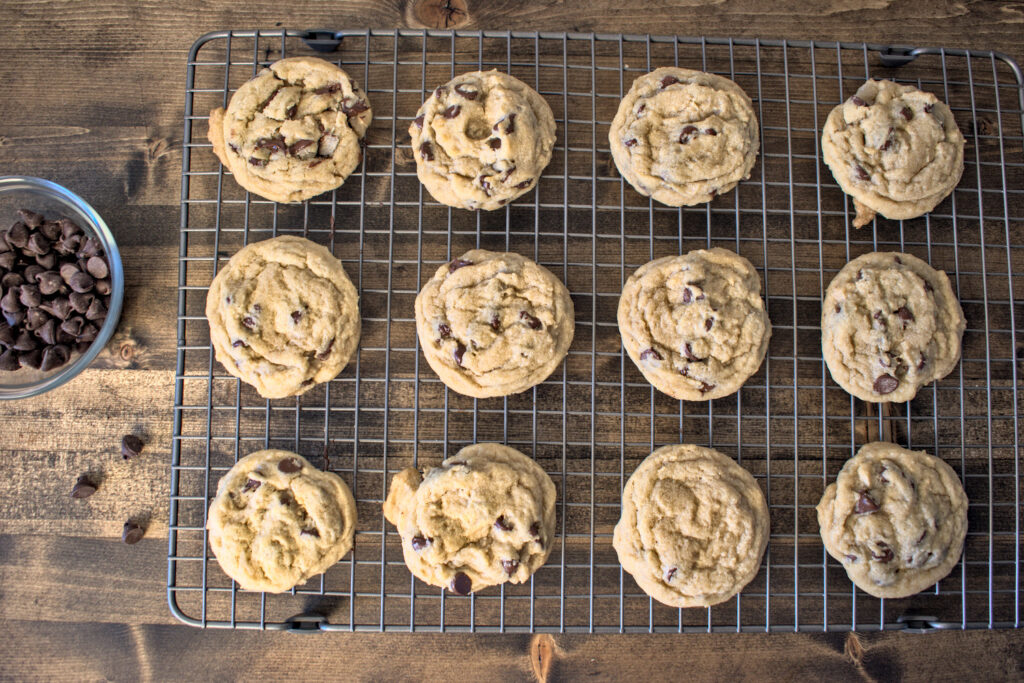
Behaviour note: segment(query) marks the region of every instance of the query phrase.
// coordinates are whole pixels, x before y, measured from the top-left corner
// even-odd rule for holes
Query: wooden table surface
[[[438,634],[337,634],[308,638],[278,633],[203,631],[178,624],[168,610],[165,588],[173,388],[183,89],[187,49],[200,34],[222,28],[418,27],[449,18],[460,27],[476,29],[529,29],[864,41],[1002,50],[1021,62],[1024,3],[936,0],[789,0],[655,1],[455,0],[449,5],[469,12],[444,12],[443,1],[288,2],[257,0],[241,3],[221,0],[52,2],[40,0],[6,0],[0,7],[4,38],[0,43],[0,172],[47,177],[86,197],[109,222],[121,247],[128,286],[118,335],[91,368],[68,385],[38,398],[0,404],[0,618],[7,634],[0,639],[0,677],[134,680],[268,676],[373,680],[465,678],[523,680],[531,677],[659,680],[737,678],[784,679],[803,677],[955,679],[967,675],[1001,678],[1022,676],[1024,639],[1015,631],[864,634],[497,636]],[[78,473],[102,471],[102,493],[83,502],[67,496]],[[122,434],[143,434],[147,444],[142,458],[124,463],[118,452]],[[146,539],[131,547],[120,543],[121,526],[128,517],[147,519]]]

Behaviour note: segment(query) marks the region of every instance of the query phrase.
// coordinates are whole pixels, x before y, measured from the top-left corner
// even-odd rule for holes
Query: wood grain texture
[[[6,173],[47,177],[85,196],[108,221],[121,245],[129,292],[118,335],[91,370],[61,389],[36,399],[0,405],[0,619],[8,628],[0,644],[1,677],[19,680],[153,679],[284,677],[368,680],[442,679],[531,680],[680,680],[835,678],[841,680],[1021,678],[1024,641],[1017,632],[843,635],[585,636],[321,635],[309,640],[278,633],[204,631],[177,625],[166,605],[166,528],[173,385],[184,66],[189,45],[202,33],[223,28],[416,27],[438,21],[444,1],[366,0],[341,3],[209,0],[204,2],[11,0],[0,4],[0,25],[7,27],[0,49],[0,168]],[[1018,2],[909,0],[645,1],[469,0],[449,3],[466,13],[453,15],[460,28],[613,32],[863,41],[995,49],[1023,59],[1024,4]],[[98,493],[83,502],[68,498],[76,475],[90,471],[101,481]],[[147,538],[131,548],[119,543],[121,523],[131,516],[147,523]],[[146,452],[135,462],[120,460],[120,436],[130,431],[146,438]]]

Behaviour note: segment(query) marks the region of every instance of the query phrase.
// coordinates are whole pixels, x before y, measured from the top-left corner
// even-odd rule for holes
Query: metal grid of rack
[[[307,31],[213,32],[194,43],[187,66],[168,581],[168,601],[176,617],[195,626],[264,629],[502,631],[750,631],[1013,627],[1020,625],[1020,412],[1016,315],[1024,295],[1024,175],[1021,72],[1013,61],[996,53],[813,42],[549,33],[377,31]],[[464,598],[418,583],[403,565],[399,537],[380,514],[390,476],[407,465],[431,466],[470,442],[505,442],[531,455],[549,472],[558,489],[558,535],[552,556],[528,584],[498,586]],[[709,609],[671,609],[649,599],[620,568],[610,541],[624,481],[653,448],[682,441],[712,446],[735,458],[757,478],[769,500],[772,532],[760,573],[739,596]],[[281,234],[300,234],[331,248],[360,290],[363,333],[358,354],[337,378],[295,399],[266,401],[215,363],[203,310],[208,283],[228,257],[246,243]],[[412,306],[416,292],[438,265],[472,247],[517,251],[547,266],[568,285],[576,308],[576,336],[565,362],[546,382],[520,395],[475,401],[446,390],[418,353]],[[774,332],[764,365],[737,394],[707,403],[678,402],[652,389],[622,352],[614,313],[621,286],[632,270],[654,257],[721,245],[743,254],[759,268]],[[813,510],[825,487],[861,444],[880,437],[934,453],[958,470],[971,502],[965,554],[950,576],[918,596],[881,601],[858,591],[822,547]],[[244,192],[220,166],[206,142],[207,114],[262,67],[284,56],[312,54],[310,37],[364,87],[375,111],[362,164],[341,188],[300,205],[278,205]],[[913,252],[950,274],[968,320],[961,362],[950,376],[926,388],[909,404],[880,408],[854,400],[831,380],[820,355],[820,296],[836,271],[858,254],[882,248]],[[749,180],[703,207],[672,209],[640,197],[616,174],[607,144],[608,125],[633,78],[654,68],[674,64],[718,73],[737,81],[753,99],[761,126],[761,154]],[[219,478],[240,456],[264,447],[289,448],[343,477],[356,495],[359,519],[354,550],[324,574],[284,595],[243,592],[221,572],[205,541],[206,510]],[[434,202],[417,181],[406,130],[426,94],[459,72],[496,67],[526,81],[548,99],[559,125],[555,153],[536,190],[494,213],[453,210]],[[964,177],[952,196],[923,218],[852,229],[852,207],[820,160],[819,139],[825,116],[869,75],[915,84],[949,103],[967,140]]]

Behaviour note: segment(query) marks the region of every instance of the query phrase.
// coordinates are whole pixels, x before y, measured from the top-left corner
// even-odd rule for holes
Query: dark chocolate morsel
[[[673,84],[680,82],[679,79],[672,75],[668,75],[663,78],[660,83],[662,89],[663,89]]]
[[[463,366],[462,365],[463,358],[466,351],[466,347],[460,342],[457,342],[457,346],[453,353],[454,358],[456,362],[459,366]]]
[[[472,590],[472,581],[464,572],[457,572],[454,576],[451,582],[451,587],[452,591],[460,595],[469,595]]]
[[[508,522],[503,516],[499,516],[494,523],[494,527],[502,531],[510,531],[514,529],[513,525]]]
[[[58,344],[53,346],[46,347],[43,351],[41,366],[41,371],[48,371],[64,365],[70,357],[70,351],[67,346]]]
[[[517,570],[519,565],[519,560],[502,560],[502,566],[506,574],[510,576],[514,574]]]
[[[472,261],[465,260],[457,258],[449,263],[449,273],[452,273],[461,268],[466,266],[473,265]]]
[[[262,482],[249,478],[246,482],[242,489],[242,493],[246,493],[257,489],[261,486]]]
[[[144,537],[144,530],[137,524],[131,521],[129,521],[124,524],[122,536],[122,541],[127,544],[132,545],[137,543]]]
[[[883,374],[876,379],[873,384],[873,388],[876,393],[884,395],[895,391],[899,385],[899,380],[894,376],[887,374]]]
[[[71,492],[71,497],[77,499],[83,499],[92,495],[96,492],[97,488],[96,484],[88,476],[84,474],[79,476]]]
[[[855,506],[855,512],[858,514],[868,514],[876,512],[879,508],[873,499],[866,492],[861,492]]]
[[[640,357],[641,360],[645,360],[649,358],[653,358],[659,361],[663,360],[663,358],[657,350],[653,348],[649,348],[641,352]]]
[[[412,548],[416,551],[420,551],[429,546],[430,543],[428,539],[421,535],[417,535],[411,538],[410,544]]]
[[[543,325],[541,321],[537,318],[526,311],[521,311],[520,315],[520,319],[528,321],[527,324],[531,329],[538,330],[542,329]]]
[[[127,434],[123,436],[121,444],[121,452],[123,459],[128,459],[138,457],[141,453],[144,447],[143,441],[138,436],[131,434]]]
[[[277,467],[283,473],[294,473],[299,471],[302,469],[302,465],[297,459],[289,457],[279,461]]]

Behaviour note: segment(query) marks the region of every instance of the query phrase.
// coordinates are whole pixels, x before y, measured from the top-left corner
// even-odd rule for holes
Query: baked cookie
[[[282,236],[248,245],[236,253],[214,279],[207,295],[206,312],[216,358],[230,374],[252,385],[264,398],[280,398],[304,393],[315,384],[330,381],[346,366],[359,341],[361,326],[357,294],[342,265],[326,248],[300,237]]]
[[[242,458],[219,481],[216,495],[210,506],[207,525],[210,546],[222,569],[244,589],[274,593],[283,592],[326,570],[348,552],[352,545],[356,521],[355,501],[347,485],[335,474],[318,470],[298,454],[280,450],[262,450]]]
[[[646,593],[660,602],[673,607],[694,607],[718,604],[738,593],[758,572],[769,534],[769,511],[761,490],[749,472],[716,450],[688,444],[661,447],[650,454],[627,480],[622,497],[622,515],[614,530],[613,544],[623,567]]]
[[[420,108],[409,128],[418,177],[436,201],[458,208],[493,210],[503,206],[531,189],[550,160],[555,138],[555,123],[550,107],[538,93],[515,77],[495,70],[462,74],[436,89]]]
[[[882,598],[900,598],[918,593],[946,576],[956,564],[962,552],[966,535],[968,500],[956,472],[942,460],[927,453],[911,451],[892,443],[874,442],[864,446],[843,467],[834,483],[828,486],[817,508],[821,536],[827,552],[843,564],[850,579],[859,587],[871,595]]]
[[[871,222],[877,212],[890,219],[910,219],[929,212],[950,193],[959,182],[963,169],[964,139],[948,106],[929,93],[890,81],[870,79],[859,88],[856,94],[832,110],[826,121],[822,136],[822,148],[824,159],[842,190],[853,198],[856,211],[854,226],[860,227]]]
[[[954,368],[960,357],[961,339],[967,322],[947,276],[911,254],[892,252],[872,252],[858,257],[844,266],[828,286],[822,310],[822,339],[823,355],[833,379],[850,394],[868,402],[904,402],[913,398],[921,386],[944,377]]]
[[[713,399],[735,393],[760,366],[765,356],[771,334],[771,324],[761,297],[759,275],[747,259],[728,249],[694,250],[684,255],[659,258],[640,267],[626,282],[618,305],[618,322],[624,348],[647,380],[659,390],[678,399],[697,401]]]
[[[722,76],[676,67],[663,67],[637,78],[621,103],[609,131],[609,140],[614,160],[620,173],[639,193],[671,206],[694,205],[706,202],[734,188],[739,181],[748,177],[756,159],[759,146],[759,129],[751,100],[735,82]]]
[[[481,398],[519,393],[545,380],[562,361],[568,350],[574,334],[574,308],[568,290],[549,270],[517,254],[472,250],[440,267],[419,293],[415,301],[415,314],[419,341],[428,363],[448,387],[461,394]]]
[[[481,443],[466,447],[422,476],[414,467],[403,470],[393,478],[383,509],[386,519],[396,526],[401,537],[405,561],[412,573],[424,582],[465,595],[489,586],[507,582],[524,583],[548,559],[555,536],[555,487],[550,478],[536,462],[514,449],[495,443]]]
[[[312,57],[297,57],[279,60],[240,87],[233,95],[226,109],[214,109],[210,114],[208,137],[216,154],[243,188],[268,199],[279,202],[299,202],[341,186],[362,158],[360,143],[372,119],[370,104],[364,93],[345,71],[331,63]]]

